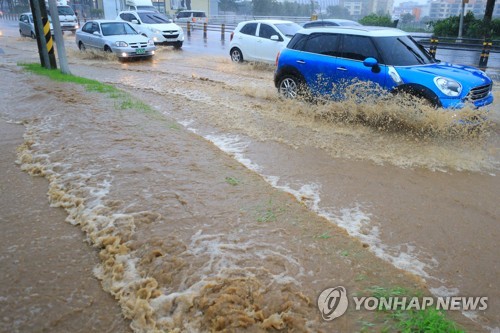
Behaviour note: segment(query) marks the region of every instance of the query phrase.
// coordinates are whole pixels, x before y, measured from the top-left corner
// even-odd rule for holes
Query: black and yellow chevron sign
[[[47,48],[49,54],[53,54],[54,52],[54,48],[52,36],[50,29],[50,23],[47,17],[42,17],[43,29],[43,30],[45,37]]]

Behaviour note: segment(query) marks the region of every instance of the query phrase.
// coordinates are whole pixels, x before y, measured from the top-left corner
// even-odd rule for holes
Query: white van
[[[63,32],[66,31],[70,31],[74,34],[79,27],[78,22],[78,20],[75,13],[71,7],[66,5],[58,5],[57,8],[61,29]],[[52,14],[49,7],[47,7],[49,10],[49,14],[52,15]]]
[[[127,10],[131,11],[142,10],[154,11],[158,12],[157,8],[153,6],[152,1],[150,0],[126,0],[125,2]]]
[[[208,18],[205,12],[204,11],[190,10],[184,10],[179,12],[176,16],[176,20],[175,21],[179,23],[185,23],[189,22],[193,25],[203,25],[203,23],[208,23]]]

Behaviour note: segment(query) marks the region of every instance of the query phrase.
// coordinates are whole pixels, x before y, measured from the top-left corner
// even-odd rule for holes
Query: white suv
[[[71,7],[69,6],[57,6],[57,10],[60,23],[61,30],[64,32],[65,31],[70,31],[74,34],[79,27],[77,18],[75,13]],[[49,9],[49,15],[50,13],[50,7]]]
[[[155,44],[168,45],[172,45],[176,48],[181,48],[184,40],[184,34],[182,28],[172,22],[172,20],[163,14],[151,11],[143,11],[139,10],[137,11],[123,11],[118,14],[117,20],[126,21],[132,24],[137,31],[153,40]]]
[[[277,55],[287,44],[297,31],[303,28],[295,23],[290,21],[274,20],[254,20],[239,23],[230,38],[230,54],[232,61],[236,62],[249,61],[260,61],[270,63],[274,63]]]

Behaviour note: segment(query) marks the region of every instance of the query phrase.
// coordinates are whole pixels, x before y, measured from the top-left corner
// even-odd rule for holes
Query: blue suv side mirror
[[[364,66],[374,68],[372,67],[376,67],[378,65],[378,61],[375,58],[371,57],[367,57],[363,62]]]

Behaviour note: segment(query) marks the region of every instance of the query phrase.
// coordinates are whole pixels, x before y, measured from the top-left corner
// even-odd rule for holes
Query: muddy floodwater
[[[162,47],[151,61],[118,62],[115,58],[99,54],[81,54],[66,35],[71,73],[118,87],[123,93],[99,93],[74,84],[58,83],[22,70],[18,62],[37,62],[36,42],[4,34],[0,40],[2,81],[14,84],[1,86],[0,121],[25,134],[16,155],[5,155],[5,161],[34,176],[44,176],[47,196],[33,194],[47,206],[64,208],[66,220],[78,233],[68,234],[59,228],[55,238],[81,237],[82,247],[72,252],[76,262],[83,251],[91,258],[79,264],[87,278],[98,277],[103,290],[114,296],[126,321],[115,319],[116,310],[104,295],[89,296],[87,283],[73,286],[59,280],[63,293],[95,299],[110,309],[110,319],[98,318],[87,331],[97,326],[131,327],[135,332],[154,331],[204,332],[209,331],[273,331],[350,332],[383,327],[373,312],[350,310],[335,322],[323,322],[315,302],[322,289],[342,285],[351,293],[364,294],[371,286],[400,287],[436,296],[488,296],[487,311],[449,312],[450,317],[471,332],[500,332],[499,250],[500,140],[500,90],[494,86],[496,102],[484,112],[490,120],[473,129],[456,126],[456,119],[468,117],[474,110],[446,112],[405,100],[390,98],[311,103],[279,99],[273,84],[273,66],[251,64],[233,65],[228,58],[194,55]],[[5,200],[2,193],[0,213],[11,222],[33,207]],[[18,272],[6,253],[37,236],[27,233],[18,243],[2,250],[2,275],[12,276]],[[2,311],[2,330],[27,320],[25,314]],[[1,286],[1,308],[19,308],[19,301],[8,295],[12,287]],[[23,307],[45,309],[35,297],[26,297]],[[49,259],[44,265],[47,272],[61,273],[62,268]],[[52,219],[42,210],[35,216],[40,220]],[[50,249],[52,242],[37,239],[41,246]],[[64,308],[64,302],[53,302],[51,306]],[[46,256],[58,256],[54,248]]]

